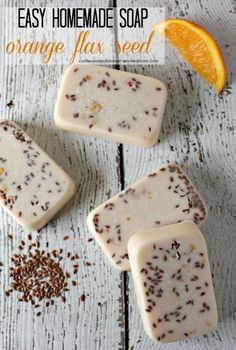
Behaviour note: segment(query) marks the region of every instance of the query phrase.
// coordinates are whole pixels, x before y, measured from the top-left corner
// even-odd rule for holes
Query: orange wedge
[[[170,19],[155,25],[153,29],[158,33],[166,37],[169,41],[180,53],[186,62],[206,81],[214,86],[218,92],[221,92],[224,86],[226,78],[226,71],[224,61],[220,50],[212,35],[204,29],[195,23],[181,19]]]

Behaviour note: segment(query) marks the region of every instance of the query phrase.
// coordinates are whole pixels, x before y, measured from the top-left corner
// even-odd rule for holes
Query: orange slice
[[[214,85],[218,92],[221,92],[224,86],[226,78],[226,71],[224,61],[220,49],[212,36],[205,29],[194,23],[183,19],[170,19],[155,25],[153,29],[158,33],[166,37],[169,41],[180,53],[184,59],[204,80],[213,85]]]

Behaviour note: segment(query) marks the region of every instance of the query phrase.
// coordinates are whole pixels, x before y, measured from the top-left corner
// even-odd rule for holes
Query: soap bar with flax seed
[[[73,182],[69,176],[35,143],[13,122],[9,121],[0,121],[0,203],[10,215],[16,219],[22,226],[31,230],[39,230],[64,206],[74,193],[75,187]]]
[[[64,75],[55,108],[55,121],[57,126],[65,130],[77,132],[90,136],[100,137],[112,141],[145,147],[155,144],[159,135],[166,101],[167,93],[165,85],[159,80],[141,75],[93,65],[75,65],[69,67]]]
[[[129,270],[130,266],[127,251],[127,244],[132,235],[140,231],[154,228],[163,225],[174,223],[185,220],[191,220],[198,224],[202,223],[206,216],[206,211],[205,206],[200,196],[183,171],[175,164],[163,165],[157,170],[123,191],[119,194],[104,203],[90,213],[87,220],[89,229],[108,257],[115,267],[122,270]]]
[[[148,231],[144,231],[136,234],[128,241],[128,249],[132,274],[139,307],[144,327],[148,335],[153,339],[164,343],[181,340],[190,337],[203,335],[215,329],[217,325],[217,310],[211,276],[206,244],[202,234],[196,224],[187,221],[181,223],[169,225]]]

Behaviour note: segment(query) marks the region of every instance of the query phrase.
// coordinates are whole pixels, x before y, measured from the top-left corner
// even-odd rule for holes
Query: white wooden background
[[[4,290],[8,285],[8,270],[11,255],[22,238],[26,239],[27,233],[0,209],[0,260],[4,262],[4,268],[0,275],[0,350],[7,350],[140,350],[162,349],[175,350],[236,350],[236,327],[235,320],[236,298],[236,256],[235,252],[236,200],[236,143],[235,139],[236,117],[236,76],[235,72],[236,52],[236,0],[175,0],[133,1],[117,0],[115,5],[152,6],[165,6],[167,17],[181,17],[193,20],[207,28],[217,39],[224,55],[227,67],[227,85],[222,95],[218,95],[213,88],[205,85],[182,61],[173,48],[167,47],[165,66],[121,66],[117,68],[153,76],[162,80],[168,85],[169,95],[160,141],[156,146],[149,149],[140,149],[128,146],[122,146],[57,130],[53,120],[53,108],[64,66],[16,66],[3,64],[3,41],[1,33],[5,30],[10,30],[4,22],[0,22],[1,49],[0,54],[0,117],[16,120],[77,182],[77,194],[61,213],[38,234],[33,235],[43,246],[48,239],[51,248],[61,247],[65,249],[78,251],[81,256],[77,287],[69,292],[65,304],[59,302],[54,306],[44,311],[41,317],[35,318],[29,304],[17,303],[15,294],[5,299]],[[144,333],[136,304],[132,279],[129,273],[121,273],[110,266],[100,249],[94,242],[87,243],[89,235],[86,225],[86,216],[91,209],[126,186],[168,160],[175,161],[184,168],[206,200],[209,210],[209,218],[202,228],[207,241],[213,274],[220,321],[218,330],[206,336],[163,346],[152,342]],[[59,0],[38,1],[32,0],[26,1],[2,0],[0,6],[71,6],[112,5],[112,1]],[[6,237],[10,229],[14,235],[10,242]],[[80,302],[79,297],[84,292],[86,296],[85,302]],[[11,99],[15,105],[12,109],[6,106]],[[70,234],[70,240],[62,241],[65,234]],[[84,266],[84,261],[93,262],[91,267]]]

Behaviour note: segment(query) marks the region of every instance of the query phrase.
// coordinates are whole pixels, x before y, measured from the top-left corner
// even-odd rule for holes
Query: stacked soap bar
[[[73,182],[69,176],[36,144],[14,123],[9,121],[0,121],[0,203],[6,210],[13,217],[23,226],[29,229],[38,230],[44,226],[66,203],[74,194],[75,187]]]
[[[158,80],[140,75],[93,65],[75,65],[68,68],[64,76],[56,103],[55,112],[55,121],[57,126],[63,129],[118,142],[147,147],[156,143],[160,131],[167,95],[166,86]]]
[[[166,226],[149,231],[145,231],[135,234],[129,241],[128,246],[131,268],[136,290],[139,307],[145,330],[152,339],[164,342],[171,342],[194,336],[203,335],[216,328],[217,324],[217,311],[208,258],[206,243],[198,227],[193,222],[182,222],[182,223]]]
[[[185,220],[190,220],[200,225],[204,220],[206,216],[206,210],[202,199],[184,172],[175,164],[163,165],[157,170],[123,191],[91,212],[88,217],[88,227],[114,266],[122,270],[130,270],[129,258],[127,250],[127,244],[132,235],[140,231],[146,230],[173,223],[176,223]]]

